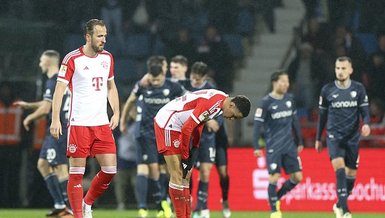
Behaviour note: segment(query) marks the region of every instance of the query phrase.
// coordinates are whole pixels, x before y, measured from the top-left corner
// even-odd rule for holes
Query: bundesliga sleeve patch
[[[323,99],[321,95],[319,98],[319,105],[322,105]]]
[[[61,65],[58,76],[61,77],[65,77],[66,72],[67,70],[67,66],[65,65]]]
[[[209,120],[210,115],[208,111],[204,111],[203,113],[199,115],[198,120],[201,122]]]
[[[261,117],[262,115],[263,109],[261,108],[257,108],[255,113],[255,117]]]

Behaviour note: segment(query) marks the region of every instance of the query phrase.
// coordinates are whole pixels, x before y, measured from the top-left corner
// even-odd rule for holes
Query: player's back
[[[359,108],[363,106],[368,106],[368,101],[365,90],[362,84],[358,82],[352,80],[350,85],[347,87],[342,87],[337,84],[337,82],[332,82],[327,84],[323,87],[321,91],[320,102],[320,110],[328,110],[328,115],[327,130],[330,137],[339,138],[350,137],[355,134],[358,134],[358,130],[360,121],[360,113]]]

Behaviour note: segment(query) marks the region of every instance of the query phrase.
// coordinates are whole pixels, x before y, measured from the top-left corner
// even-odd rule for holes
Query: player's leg
[[[163,216],[166,218],[172,217],[172,211],[171,206],[167,200],[168,194],[168,185],[169,179],[165,162],[164,157],[162,154],[158,154],[158,159],[159,171],[160,173],[159,178],[161,198],[161,206],[162,210],[160,214],[159,212],[158,214],[160,217],[163,213]]]
[[[147,164],[148,158],[148,154],[146,153],[145,146],[146,141],[142,138],[144,137],[141,137],[137,138],[137,171],[135,189],[135,195],[137,203],[138,211],[138,216],[141,217],[147,217],[148,213],[147,202],[148,184],[149,168]]]
[[[68,164],[59,164],[54,168],[54,172],[57,174],[59,183],[60,185],[62,195],[65,203],[67,207],[67,213],[68,213],[72,214],[72,210],[70,205],[67,192],[68,178],[69,175],[68,170]]]
[[[70,204],[75,218],[79,218],[83,217],[82,205],[83,193],[83,187],[82,182],[85,170],[86,162],[86,158],[76,158],[70,157],[69,160],[69,177],[67,187],[67,191]]]
[[[293,147],[293,149],[283,156],[282,164],[284,169],[286,173],[290,175],[290,178],[284,182],[284,183],[278,192],[278,199],[279,199],[287,193],[291,191],[302,179],[303,178],[302,169],[301,159],[300,158],[295,147]]]
[[[268,192],[268,196],[269,204],[271,208],[271,217],[281,217],[281,212],[280,212],[277,189],[277,183],[280,177],[280,173],[282,165],[281,162],[282,158],[281,154],[277,153],[268,153],[266,157],[267,164],[268,168],[269,178]]]

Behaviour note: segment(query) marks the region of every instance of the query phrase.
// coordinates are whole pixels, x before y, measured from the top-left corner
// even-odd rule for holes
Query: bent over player
[[[295,187],[302,179],[302,169],[298,152],[302,151],[303,145],[299,123],[296,114],[296,108],[294,102],[293,97],[287,93],[289,86],[289,78],[286,72],[279,71],[272,74],[271,79],[272,91],[261,100],[256,110],[254,120],[254,138],[253,142],[255,149],[254,154],[258,157],[262,156],[262,152],[259,147],[260,129],[263,125],[266,144],[266,160],[268,168],[269,177],[268,194],[269,201],[271,208],[271,218],[282,218],[279,199],[284,195]],[[283,168],[287,174],[290,174],[290,178],[282,185],[281,189],[277,192],[277,183],[280,176],[281,168]],[[295,133],[295,138],[293,138],[292,132],[293,128]]]
[[[175,212],[177,218],[189,218],[191,213],[190,202],[189,180],[191,175],[191,169],[196,159],[201,134],[205,123],[210,120],[223,113],[223,118],[232,119],[238,119],[248,116],[250,109],[250,102],[248,98],[244,96],[229,97],[228,95],[220,91],[213,89],[205,89],[189,93],[170,102],[160,109],[154,119],[154,126],[158,152],[163,154],[170,174],[169,193],[174,206]]]
[[[85,24],[85,33],[86,44],[66,55],[62,62],[57,81],[56,89],[53,100],[52,117],[52,122],[50,130],[53,137],[58,138],[62,133],[61,125],[59,117],[59,110],[62,103],[62,96],[68,84],[72,94],[71,109],[69,120],[67,152],[69,159],[69,167],[68,196],[75,218],[79,217],[88,218],[92,217],[91,207],[95,200],[103,194],[108,187],[113,177],[116,173],[116,148],[114,139],[111,131],[118,126],[119,120],[119,102],[117,89],[114,80],[114,63],[112,55],[103,49],[106,42],[107,30],[103,20],[92,19]],[[86,195],[83,201],[83,189],[82,182],[86,164],[86,158],[89,156],[95,157],[102,168],[93,179]],[[111,107],[113,114],[110,121],[107,114],[107,98]]]
[[[336,59],[335,68],[336,80],[324,86],[321,91],[319,103],[320,110],[315,146],[316,150],[320,152],[322,150],[321,137],[323,129],[327,124],[327,137],[326,141],[331,162],[336,175],[336,186],[338,199],[337,203],[333,205],[333,210],[337,218],[350,218],[352,217],[347,204],[347,199],[354,186],[358,165],[359,158],[360,120],[361,115],[363,123],[361,130],[361,136],[368,136],[370,133],[369,120],[370,122],[368,99],[364,86],[360,83],[350,79],[350,75],[353,73],[352,62],[349,57],[344,56]]]

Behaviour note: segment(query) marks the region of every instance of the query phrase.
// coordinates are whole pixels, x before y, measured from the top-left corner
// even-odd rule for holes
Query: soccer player
[[[186,94],[173,100],[160,109],[154,119],[154,123],[158,152],[164,155],[167,167],[170,174],[169,192],[175,211],[177,218],[189,218],[191,213],[190,204],[189,180],[191,175],[191,169],[196,159],[198,146],[199,146],[201,133],[206,122],[221,114],[228,119],[239,119],[247,116],[250,110],[250,102],[248,98],[244,96],[229,97],[228,95],[220,91],[213,89],[205,89]]]
[[[114,63],[112,55],[103,49],[106,42],[107,32],[106,26],[102,20],[92,19],[85,24],[84,33],[86,41],[85,45],[67,54],[63,60],[59,73],[53,99],[52,120],[50,131],[53,137],[57,139],[62,135],[62,128],[59,116],[60,107],[62,103],[62,96],[68,85],[72,94],[68,130],[67,156],[69,157],[69,167],[68,196],[75,218],[81,217],[86,218],[92,217],[92,212],[91,207],[95,200],[99,198],[107,189],[113,177],[116,173],[116,148],[114,139],[111,131],[116,128],[119,123],[119,101],[117,89],[114,80]],[[86,158],[89,156],[95,157],[102,168],[93,179],[87,193],[83,200],[83,189],[82,182],[86,164]],[[110,122],[107,113],[107,98],[113,113]]]
[[[260,128],[264,126],[264,134],[266,142],[266,158],[269,176],[268,195],[271,211],[271,218],[282,218],[279,199],[284,195],[295,187],[302,179],[302,172],[300,159],[298,153],[302,151],[303,145],[299,123],[296,114],[296,108],[294,103],[293,96],[287,93],[289,86],[289,82],[288,73],[281,71],[272,73],[271,78],[272,91],[260,101],[255,113],[254,122],[254,138],[253,142],[255,149],[254,154],[258,157],[262,157],[262,152],[259,146]],[[282,168],[290,175],[289,179],[285,181],[280,190],[277,191],[277,184]],[[293,129],[296,137],[293,137],[292,132]]]
[[[66,203],[69,207],[67,195],[68,169],[68,161],[66,155],[67,126],[69,112],[70,94],[68,90],[64,94],[62,101],[65,102],[60,109],[60,118],[64,134],[57,140],[52,137],[49,132],[49,128],[47,128],[45,138],[40,153],[37,165],[37,167],[45,182],[49,192],[54,201],[54,207],[47,215],[48,217],[69,215],[73,212],[68,208],[66,210]],[[60,56],[58,52],[54,50],[46,50],[41,55],[39,65],[42,71],[48,78],[45,84],[45,90],[42,101],[36,102],[29,102],[19,101],[14,103],[19,106],[20,106],[24,109],[31,109],[35,110],[24,119],[23,124],[26,130],[29,131],[29,125],[34,121],[46,115],[49,124],[51,121],[51,111],[53,95],[59,70]]]
[[[164,159],[162,155],[158,154],[156,147],[155,135],[153,123],[153,119],[160,108],[175,98],[180,96],[184,93],[184,89],[179,84],[166,79],[166,75],[162,68],[162,60],[160,60],[156,57],[151,57],[148,61],[148,75],[149,86],[144,87],[140,85],[140,81],[137,82],[125,104],[122,113],[120,121],[120,129],[124,134],[126,120],[129,112],[139,98],[141,98],[141,120],[139,124],[139,136],[137,140],[139,144],[137,149],[138,151],[138,160],[136,186],[137,193],[136,194],[139,208],[138,215],[140,217],[148,217],[147,203],[146,200],[148,187],[147,184],[149,182],[150,187],[153,192],[158,211],[157,217],[171,217],[172,213],[167,201],[162,201],[161,189],[161,185],[159,181],[160,175],[159,163],[164,165]]]
[[[361,130],[361,135],[365,137],[370,134],[370,128],[369,123],[370,119],[369,112],[368,100],[364,86],[360,83],[350,79],[351,74],[353,73],[352,62],[349,57],[344,56],[336,59],[335,68],[336,80],[324,86],[321,91],[319,102],[319,116],[315,147],[318,152],[321,152],[322,148],[321,138],[322,132],[326,124],[327,134],[326,144],[328,145],[328,151],[334,171],[336,175],[336,188],[338,198],[338,202],[332,206],[337,218],[348,218],[352,217],[347,204],[347,199],[354,186],[358,165],[359,158],[360,120],[361,115],[363,123]]]

